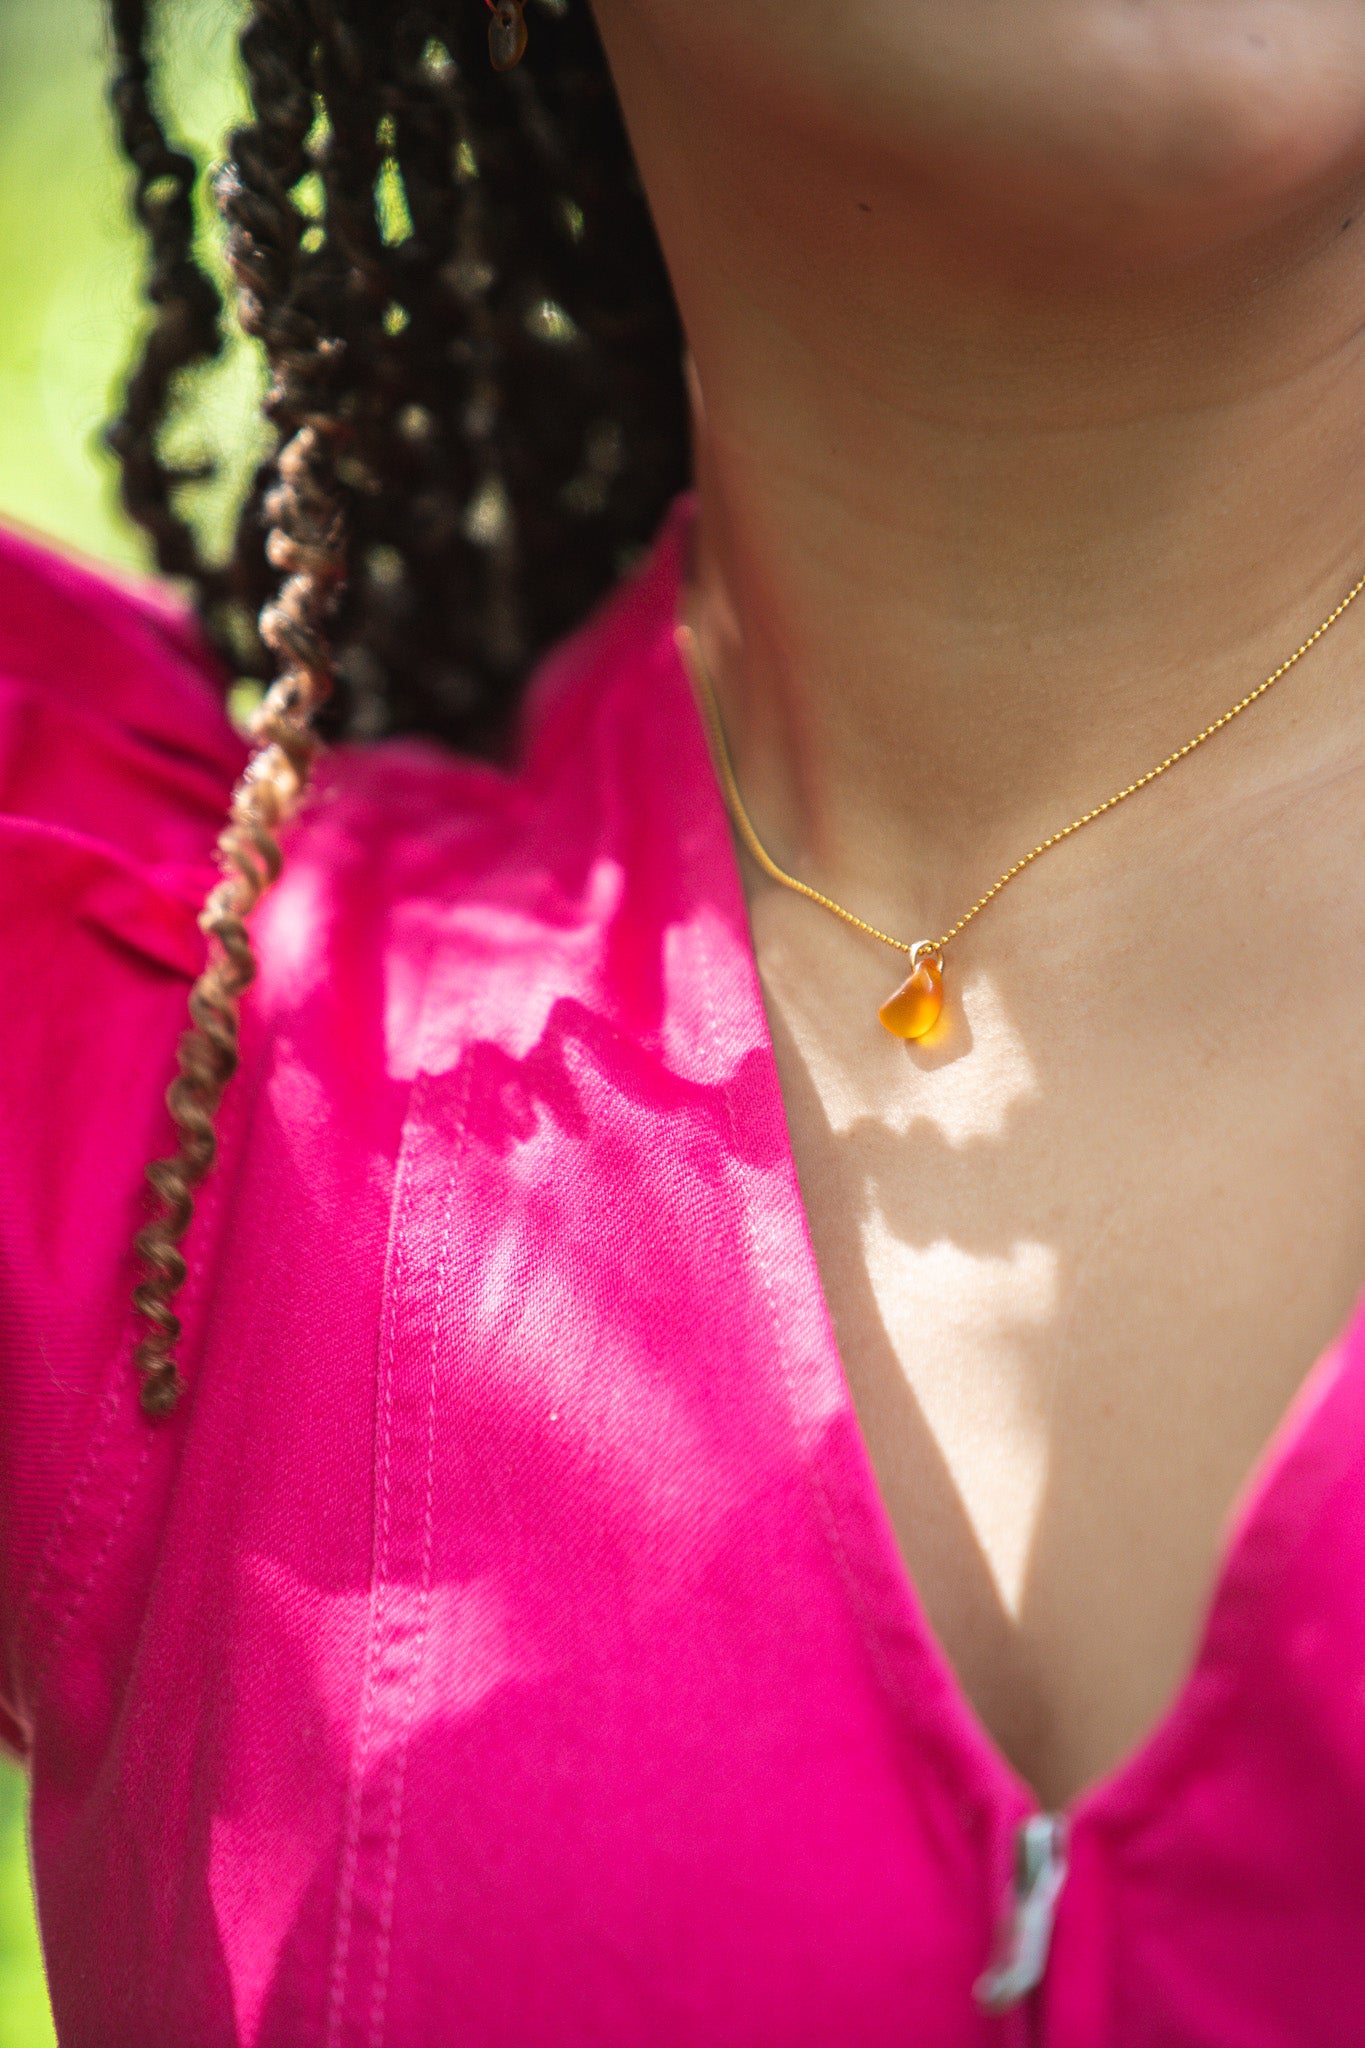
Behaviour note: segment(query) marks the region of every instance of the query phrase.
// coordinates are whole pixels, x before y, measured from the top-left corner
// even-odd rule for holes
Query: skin
[[[872,921],[909,938],[940,933],[1022,852],[1188,739],[1290,653],[1365,568],[1365,4],[1351,0],[827,0],[598,0],[598,10],[692,344],[700,521],[692,605],[751,812],[777,859]],[[1168,777],[1035,864],[948,951],[949,1008],[934,1042],[905,1049],[880,1032],[874,1010],[904,972],[897,958],[744,867],[754,940],[819,1267],[876,1475],[926,1613],[985,1726],[1050,1806],[1107,1771],[1154,1726],[1191,1663],[1233,1505],[1312,1363],[1346,1320],[1365,1273],[1365,861],[1365,599],[1271,695]]]

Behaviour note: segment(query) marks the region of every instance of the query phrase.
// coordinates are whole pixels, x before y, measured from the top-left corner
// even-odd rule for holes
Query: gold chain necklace
[[[713,683],[696,634],[689,623],[678,624],[676,639],[685,664],[695,680],[726,802],[742,841],[762,871],[775,882],[821,906],[848,925],[910,958],[910,975],[877,1010],[880,1021],[892,1035],[908,1040],[924,1037],[939,1019],[943,1003],[943,954],[947,947],[1012,880],[1042,855],[1165,774],[1267,693],[1334,625],[1365,588],[1364,575],[1300,646],[1254,689],[1153,768],[1037,844],[1012,865],[939,938],[905,942],[885,932],[779,866],[764,848],[744,805],[734,773]]]

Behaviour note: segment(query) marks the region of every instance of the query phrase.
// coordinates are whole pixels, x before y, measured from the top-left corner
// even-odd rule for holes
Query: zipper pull
[[[1018,2005],[1041,1984],[1046,1969],[1057,1903],[1066,1875],[1066,1822],[1060,1814],[1037,1813],[1021,1823],[1015,1837],[1015,1877],[998,1930],[993,1961],[974,1987],[975,2002],[989,2013],[1002,2013]]]

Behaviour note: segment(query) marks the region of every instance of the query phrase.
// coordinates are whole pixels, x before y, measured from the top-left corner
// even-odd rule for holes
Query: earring
[[[504,72],[511,70],[521,61],[527,47],[528,35],[524,17],[524,0],[486,0],[492,14],[488,35],[491,62],[495,71]]]

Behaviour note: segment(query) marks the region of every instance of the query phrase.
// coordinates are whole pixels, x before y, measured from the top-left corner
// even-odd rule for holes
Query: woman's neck
[[[1365,301],[1365,224],[1353,226],[1351,197],[1336,192],[1252,233],[1206,228],[1207,247],[1167,250],[1155,238],[1120,269],[1101,235],[1067,245],[940,187],[922,165],[814,146],[798,125],[706,106],[702,80],[669,131],[638,135],[697,362],[698,623],[718,684],[743,787],[777,851],[889,910],[887,873],[917,876],[913,923],[938,924],[984,876],[1166,753],[1260,680],[1336,602],[1365,559],[1365,370],[1358,324]],[[1292,722],[1340,715],[1347,657],[1359,643],[1351,620],[1296,681]]]

